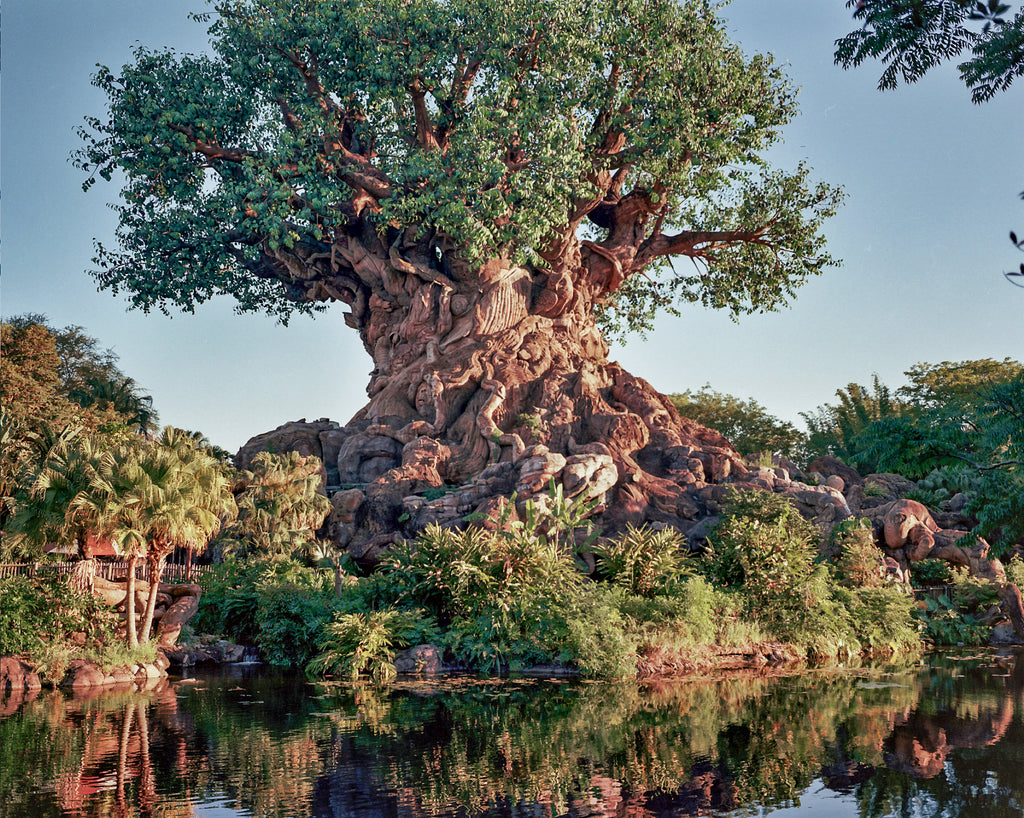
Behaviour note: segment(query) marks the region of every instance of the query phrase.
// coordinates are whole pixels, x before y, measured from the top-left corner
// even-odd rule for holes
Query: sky
[[[748,53],[772,52],[798,88],[801,111],[770,158],[787,169],[806,159],[816,178],[844,186],[848,200],[825,228],[830,252],[844,262],[804,285],[786,310],[732,319],[695,305],[658,321],[653,332],[612,348],[611,358],[666,393],[704,386],[759,402],[773,414],[802,428],[801,414],[834,399],[836,390],[851,382],[869,383],[874,373],[893,388],[905,382],[903,372],[916,363],[993,358],[1024,359],[1024,292],[1001,276],[1023,260],[1008,241],[1008,230],[1024,231],[1024,157],[1019,138],[1024,129],[1024,82],[984,106],[973,106],[953,67],[942,68],[915,85],[884,93],[876,89],[879,65],[844,71],[833,65],[833,41],[854,27],[843,0],[735,0],[723,10],[727,31]],[[371,362],[354,332],[343,325],[341,304],[314,318],[296,316],[285,328],[267,316],[235,314],[231,298],[221,297],[188,314],[128,312],[125,298],[98,291],[90,275],[94,239],[111,245],[117,217],[107,205],[117,197],[116,185],[100,183],[83,193],[83,174],[69,162],[84,116],[103,114],[104,97],[89,83],[97,63],[119,69],[136,44],[196,52],[206,47],[205,27],[186,16],[207,7],[199,0],[12,0],[4,8],[0,93],[3,274],[0,307],[4,318],[29,312],[46,314],[52,326],[79,325],[120,356],[119,367],[151,394],[162,422],[201,432],[232,452],[249,438],[290,420],[326,417],[344,423],[364,404]]]

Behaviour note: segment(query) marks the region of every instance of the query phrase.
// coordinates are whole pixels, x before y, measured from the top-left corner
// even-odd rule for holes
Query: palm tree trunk
[[[129,647],[135,650],[139,645],[139,641],[136,617],[135,595],[136,591],[136,569],[139,559],[136,555],[128,559],[128,571],[126,585],[126,606],[125,610],[126,624],[126,634]]]
[[[76,564],[69,581],[71,587],[82,591],[91,592],[94,587],[95,569],[96,565],[92,549],[89,543],[89,533],[84,530],[78,530],[76,538],[81,554],[81,560]]]
[[[143,645],[149,641],[157,600],[158,593],[166,556],[165,552],[157,556],[146,557],[149,570],[149,594],[142,628],[138,638]]]
[[[117,788],[118,814],[124,815],[128,814],[126,794],[126,783],[128,768],[128,752],[133,718],[135,714],[135,708],[131,705],[126,705],[123,719],[118,751],[117,778],[116,776]]]

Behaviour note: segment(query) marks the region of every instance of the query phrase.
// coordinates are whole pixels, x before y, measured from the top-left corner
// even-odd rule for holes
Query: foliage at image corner
[[[893,391],[875,377],[870,388],[855,383],[837,391],[838,402],[802,415],[809,428],[807,450],[811,456],[828,454],[839,458],[863,473],[894,472],[919,482],[913,498],[935,509],[955,493],[965,494],[966,513],[978,522],[973,532],[992,543],[994,556],[1002,556],[1024,537],[1024,364],[1007,358],[916,365],[907,370],[908,384]]]

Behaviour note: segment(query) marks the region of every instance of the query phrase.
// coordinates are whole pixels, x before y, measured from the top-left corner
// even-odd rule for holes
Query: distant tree
[[[51,327],[45,314],[27,313],[4,320],[4,360],[0,369],[3,373],[3,392],[5,400],[16,405],[15,415],[47,420],[51,424],[68,416],[83,420],[86,426],[93,426],[116,417],[145,432],[154,430],[157,418],[150,396],[144,394],[136,382],[117,368],[118,356],[109,349],[102,349],[97,339],[87,334],[82,326],[72,325],[61,328]],[[74,405],[88,411],[75,412]]]
[[[982,360],[915,365],[905,373],[911,382],[893,392],[875,377],[872,390],[853,384],[837,392],[841,403],[819,407],[816,412],[803,415],[810,429],[809,447],[816,454],[834,454],[864,473],[871,471],[895,472],[922,482],[921,492],[935,492],[934,501],[962,492],[967,498],[967,511],[977,519],[976,533],[990,540],[1000,554],[1024,536],[1024,366],[1013,360]]]
[[[884,419],[899,418],[908,410],[906,404],[892,393],[875,374],[870,388],[853,382],[835,392],[838,404],[823,404],[813,411],[801,415],[808,427],[806,450],[809,458],[825,455],[834,456],[862,471],[874,471],[876,464],[866,461],[859,438],[871,424]]]
[[[778,419],[752,398],[744,400],[729,394],[716,391],[707,384],[699,390],[672,394],[667,396],[681,414],[723,434],[741,454],[750,455],[766,453],[792,459],[801,459],[805,436],[790,423]]]
[[[158,415],[153,408],[152,396],[142,394],[134,379],[123,375],[116,375],[112,377],[89,378],[80,386],[71,392],[71,396],[84,408],[113,412],[129,427],[140,434],[147,434],[157,430]]]
[[[958,66],[962,80],[971,91],[973,102],[980,103],[1009,88],[1014,79],[1024,74],[1024,8],[1012,13],[1010,5],[994,0],[983,2],[976,0],[847,0],[847,6],[854,9],[853,18],[862,21],[862,27],[836,41],[835,61],[846,69],[860,65],[865,59],[880,59],[885,66],[879,81],[879,90],[893,90],[900,82],[913,83],[922,77],[933,67],[968,54]],[[1012,283],[1024,287],[1024,262],[1019,269],[1005,274]],[[1024,243],[1011,230],[1010,241],[1024,252]]]
[[[896,394],[903,400],[918,408],[931,409],[954,402],[971,403],[982,399],[988,389],[995,384],[1007,383],[1024,373],[1024,365],[1008,357],[1001,361],[986,359],[951,362],[945,361],[938,364],[917,363],[904,373],[911,383],[896,390]]]
[[[45,315],[30,313],[9,318],[0,325],[2,352],[0,359],[0,408],[2,412],[3,446],[0,452],[0,527],[14,510],[15,498],[19,491],[28,491],[49,450],[41,441],[58,439],[64,429],[77,428],[86,433],[126,425],[140,433],[153,431],[157,417],[150,397],[116,367],[117,357],[112,351],[100,348],[99,342],[80,327],[72,325],[59,329],[49,325]]]

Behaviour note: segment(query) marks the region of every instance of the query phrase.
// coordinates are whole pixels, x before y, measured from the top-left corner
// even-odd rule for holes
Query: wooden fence
[[[60,576],[71,574],[78,562],[37,562],[30,563],[0,564],[0,580],[16,576]],[[162,582],[199,582],[204,574],[211,570],[209,566],[168,563],[164,566]],[[127,560],[111,561],[96,560],[95,576],[114,581],[121,581],[126,577],[129,564]],[[136,567],[136,578],[148,582],[149,573],[148,566],[143,562]]]

